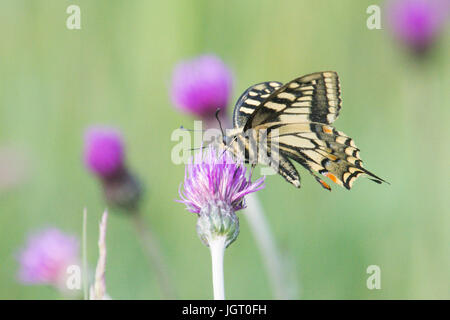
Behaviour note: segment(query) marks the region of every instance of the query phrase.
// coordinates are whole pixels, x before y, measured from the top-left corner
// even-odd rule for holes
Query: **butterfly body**
[[[253,165],[260,164],[269,165],[289,182],[295,186],[300,187],[300,175],[290,160],[295,161],[307,169],[320,184],[326,189],[331,190],[330,186],[314,173],[318,173],[329,178],[333,182],[350,189],[357,177],[364,175],[376,182],[381,183],[385,181],[363,168],[358,149],[350,137],[330,126],[338,117],[342,102],[340,95],[339,79],[335,71],[327,71],[310,74],[293,80],[285,84],[275,81],[259,83],[247,89],[237,101],[233,115],[233,123],[234,129],[227,136],[226,148],[238,157]]]

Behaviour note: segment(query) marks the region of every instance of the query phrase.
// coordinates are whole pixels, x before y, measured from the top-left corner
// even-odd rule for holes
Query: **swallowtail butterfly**
[[[330,191],[331,187],[314,173],[319,173],[337,184],[350,189],[357,178],[361,176],[365,176],[378,183],[386,182],[364,168],[360,157],[359,150],[351,138],[331,126],[338,116],[341,108],[340,85],[337,73],[332,71],[314,73],[300,77],[285,84],[273,81],[260,83],[252,86],[245,91],[237,101],[233,115],[233,131],[224,138],[225,148],[238,157],[242,157],[254,166],[259,163],[264,163],[272,166],[275,171],[296,187],[300,188],[300,175],[290,160],[297,162],[312,174],[322,187]],[[266,156],[253,161],[249,160],[253,154],[258,152],[258,140],[263,138],[259,132],[265,132],[264,139],[268,145],[276,141],[278,146],[276,154],[270,154],[271,148],[267,148]],[[271,157],[279,159],[275,162],[266,160]]]

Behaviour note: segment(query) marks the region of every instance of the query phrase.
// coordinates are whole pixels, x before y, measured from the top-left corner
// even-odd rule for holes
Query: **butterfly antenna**
[[[203,150],[207,148],[207,146],[200,146],[202,147],[194,148],[189,149],[189,151],[194,151]]]
[[[220,120],[219,117],[220,108],[219,107],[216,111],[215,116],[217,120],[218,121],[222,136],[222,141],[224,145],[226,144],[225,141],[225,136],[223,128]]]
[[[181,130],[192,132],[203,132],[206,130],[199,130],[189,129],[185,128],[182,124],[180,127]]]

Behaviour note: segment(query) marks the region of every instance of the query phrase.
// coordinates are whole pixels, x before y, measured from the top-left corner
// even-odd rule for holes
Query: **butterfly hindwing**
[[[281,124],[271,128],[271,132],[269,136],[269,141],[277,141],[279,146],[280,154],[292,159],[304,166],[310,173],[317,172],[327,177],[335,183],[350,189],[355,179],[361,175],[367,175],[376,182],[380,183],[385,181],[363,168],[358,149],[351,138],[330,126],[319,123],[304,123],[302,124]],[[315,177],[324,187],[323,181]]]
[[[300,176],[297,170],[292,163],[288,158],[281,154],[280,153],[278,163],[274,162],[271,163],[272,168],[279,174],[289,182],[298,188],[300,188]]]
[[[298,78],[285,84],[272,93],[251,115],[246,124],[244,130],[258,126],[267,123],[290,123],[317,122],[326,124],[330,124],[334,122],[338,116],[341,106],[339,79],[335,71],[329,71],[327,72],[318,72]]]

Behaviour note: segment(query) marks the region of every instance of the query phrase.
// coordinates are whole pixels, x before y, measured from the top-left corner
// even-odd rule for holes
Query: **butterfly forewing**
[[[266,100],[272,92],[281,87],[282,83],[274,81],[270,81],[257,84],[250,87],[244,92],[238,100],[235,106],[233,116],[233,124],[235,128],[243,128],[251,115],[260,104]]]
[[[334,122],[338,116],[341,106],[339,79],[335,71],[333,71],[315,73],[298,78],[285,84],[272,93],[252,114],[246,124],[244,130],[268,123],[290,123],[317,122],[326,124],[330,124]]]

